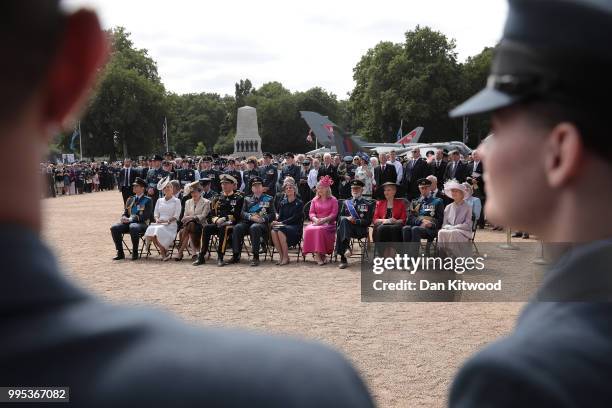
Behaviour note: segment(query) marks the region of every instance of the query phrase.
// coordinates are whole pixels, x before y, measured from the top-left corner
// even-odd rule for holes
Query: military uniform
[[[436,236],[438,231],[442,225],[444,214],[444,205],[442,200],[430,193],[427,197],[420,196],[412,201],[410,206],[409,213],[406,224],[402,230],[403,242],[420,242],[421,238],[425,238],[429,241],[433,240]],[[427,220],[434,224],[430,227],[421,227],[422,220]]]
[[[375,207],[375,203],[362,196],[344,200],[339,211],[339,219],[336,234],[336,253],[341,255],[341,267],[346,267],[346,259],[344,255],[348,248],[351,238],[365,238],[369,232],[368,229],[372,222]],[[359,180],[353,180],[349,185],[364,188],[364,183]]]
[[[157,186],[160,180],[168,176],[169,176],[169,172],[165,171],[161,167],[156,169],[155,168],[149,169],[147,175],[146,179],[147,185],[147,190],[152,189],[154,190],[152,197],[153,201],[155,202],[159,196],[160,196],[161,192],[158,193]]]
[[[200,175],[200,179],[205,178],[209,178],[211,181],[211,189],[218,193],[221,192],[221,187],[220,180],[221,172],[212,168],[209,169],[202,170],[201,169],[199,173]]]
[[[298,188],[298,193],[303,202],[306,203],[314,198],[314,193],[310,187],[308,183],[308,176],[310,171],[309,167],[305,167],[303,166],[300,170],[300,177],[296,181]],[[310,164],[309,160],[304,162]]]
[[[221,194],[215,198],[211,205],[210,218],[211,223],[203,226],[203,233],[202,246],[197,260],[193,265],[199,265],[204,263],[204,258],[209,249],[211,237],[216,234],[219,239],[217,250],[219,267],[223,264],[223,258],[229,236],[228,226],[232,228],[239,221],[243,205],[244,197],[239,191],[234,190],[230,195]],[[231,181],[235,184],[236,180],[232,177],[224,174],[222,177],[223,182]]]
[[[258,170],[256,169],[251,169],[253,170],[248,170],[244,171],[242,176],[242,180],[244,184],[244,194],[246,195],[250,195],[252,194],[251,189],[251,180],[255,178],[259,178],[260,174]]]
[[[267,237],[270,222],[275,218],[275,212],[272,195],[263,194],[257,198],[253,195],[247,196],[244,200],[241,216],[241,221],[234,227],[232,235],[232,249],[233,251],[232,262],[239,262],[245,235],[250,235],[253,255],[251,266],[258,266],[261,240]],[[262,184],[264,179],[257,177],[252,179],[251,185],[257,183]],[[261,223],[251,220],[254,215],[259,215],[264,220]]]
[[[126,223],[121,222],[116,224],[111,227],[111,233],[117,252],[117,256],[115,259],[124,259],[122,239],[122,234],[129,233],[132,241],[132,259],[137,259],[140,236],[145,233],[153,211],[153,204],[150,198],[143,194],[142,196],[132,196],[127,200],[123,215],[130,221]],[[138,178],[133,184],[145,187],[146,184],[144,180]]]
[[[351,182],[355,177],[355,171],[356,167],[352,163],[352,157],[348,156],[344,158],[344,162],[339,165],[337,170],[339,183],[338,190],[338,194],[340,199],[346,199],[351,197]],[[345,180],[347,175],[351,179]]]
[[[260,167],[260,175],[263,180],[263,185],[265,189],[264,192],[269,195],[273,197],[276,193],[276,186],[278,179],[278,170],[276,166],[272,163],[268,164],[268,165]]]
[[[196,181],[195,170],[194,170],[190,168],[182,168],[177,171],[177,179],[180,183],[183,188],[186,184],[190,184]]]

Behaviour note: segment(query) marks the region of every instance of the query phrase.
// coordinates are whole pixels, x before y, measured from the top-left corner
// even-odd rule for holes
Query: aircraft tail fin
[[[424,129],[423,127],[417,127],[396,142],[400,144],[418,143],[419,140],[422,133]]]
[[[300,111],[301,116],[310,128],[320,144],[329,147],[333,144],[336,148],[337,153],[341,156],[352,155],[364,150],[358,141],[350,135],[346,134],[341,128],[326,117],[315,112],[307,111]]]

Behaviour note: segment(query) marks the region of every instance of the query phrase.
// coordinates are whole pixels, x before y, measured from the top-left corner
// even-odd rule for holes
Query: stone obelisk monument
[[[237,114],[237,130],[234,142],[234,151],[232,155],[236,157],[243,156],[247,157],[250,156],[262,157],[261,142],[261,138],[258,133],[257,115],[255,107],[245,106],[238,109]]]

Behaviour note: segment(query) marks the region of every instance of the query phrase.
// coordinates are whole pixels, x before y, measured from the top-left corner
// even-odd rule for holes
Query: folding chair
[[[477,230],[477,220],[474,215],[473,213],[472,215],[472,235],[470,239],[471,242],[476,252],[476,254],[479,254],[479,251],[475,241],[475,238]]]
[[[139,257],[142,257],[146,243],[145,239],[144,238],[144,233],[142,233],[138,235],[140,240],[139,249]],[[129,237],[129,232],[127,233],[122,233],[122,242],[123,246],[127,252],[132,256],[132,252],[131,245],[126,244],[125,237],[127,234]],[[131,244],[131,238],[130,236],[130,241],[129,243]]]

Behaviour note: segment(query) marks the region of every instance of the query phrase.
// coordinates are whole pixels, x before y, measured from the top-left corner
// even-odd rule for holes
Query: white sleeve
[[[196,170],[194,171],[195,175],[195,180],[198,181],[200,180],[200,174],[198,170]]]
[[[317,171],[313,169],[312,168],[309,172],[307,182],[309,186],[311,189],[315,187],[317,182]]]
[[[159,208],[161,200],[162,199],[158,199],[156,202],[156,204],[154,210],[154,218],[157,219],[160,217]]]
[[[180,215],[182,207],[181,202],[177,197],[175,200],[175,204],[174,213],[171,218],[175,218],[177,220],[179,220]]]
[[[394,163],[397,173],[397,184],[400,184],[402,180],[403,174],[403,166],[397,161],[394,162]]]

